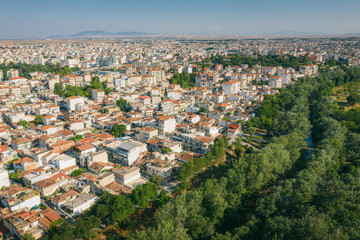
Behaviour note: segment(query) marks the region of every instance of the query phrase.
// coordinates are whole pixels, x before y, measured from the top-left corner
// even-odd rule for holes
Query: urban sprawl
[[[160,188],[173,195],[179,182],[175,176],[183,165],[208,154],[219,139],[225,138],[230,142],[241,141],[244,146],[256,147],[248,142],[257,138],[246,126],[246,122],[253,117],[258,106],[269,95],[276,95],[289,85],[303,78],[317,76],[324,64],[335,68],[342,65],[359,66],[359,52],[358,40],[348,39],[288,39],[198,40],[194,39],[90,40],[6,41],[0,43],[0,166],[1,232],[4,238],[12,236],[20,238],[28,234],[40,239],[53,225],[65,220],[75,223],[77,217],[95,204],[105,192],[111,195],[129,195],[140,186],[157,180]]]

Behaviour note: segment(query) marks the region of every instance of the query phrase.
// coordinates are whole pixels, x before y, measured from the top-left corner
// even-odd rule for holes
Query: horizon
[[[171,2],[159,0],[149,2],[145,1],[135,3],[111,0],[101,3],[93,0],[87,1],[80,0],[75,2],[67,0],[60,2],[49,2],[42,0],[28,1],[20,0],[3,3],[0,12],[0,39],[42,39],[57,35],[69,36],[83,31],[134,32],[156,33],[160,35],[171,36],[227,36],[273,34],[284,32],[297,32],[314,35],[341,35],[355,33],[360,33],[360,17],[357,12],[360,7],[360,1],[348,0],[340,2],[333,0],[326,1],[322,0],[313,1],[307,0],[301,2],[301,6],[296,2],[292,1],[278,0],[272,1],[258,0],[251,2],[227,0],[220,3],[212,0],[192,2],[187,0],[180,2]]]

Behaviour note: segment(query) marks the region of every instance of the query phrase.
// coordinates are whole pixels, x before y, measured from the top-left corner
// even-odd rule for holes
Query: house
[[[230,80],[230,81],[222,83],[222,90],[224,91],[225,95],[235,95],[239,93],[240,89],[240,83],[242,82],[235,80]]]
[[[157,159],[155,159],[146,165],[146,170],[147,174],[151,176],[155,174],[163,178],[164,179],[168,178],[171,175],[172,171],[172,167],[170,163],[164,160],[156,158]]]
[[[269,80],[269,86],[272,88],[282,88],[282,83],[283,81],[281,77],[275,76],[273,78],[272,76]]]
[[[74,166],[76,166],[76,160],[75,158],[65,154],[62,154],[58,156],[52,161],[55,166],[61,170]]]
[[[12,141],[11,144],[12,148],[16,150],[29,149],[30,149],[32,144],[32,140],[28,138],[24,137],[19,137],[21,138],[18,138]]]
[[[25,187],[21,187],[21,186],[17,184],[13,184],[5,189],[5,190],[0,191],[0,196],[1,204],[5,207],[6,207],[12,212],[24,209],[28,210],[36,206],[40,205],[40,194],[33,190],[29,188]]]
[[[6,216],[3,220],[4,225],[9,231],[11,235],[20,239],[27,233],[31,235],[36,239],[38,239],[44,236],[46,231],[50,229],[52,223],[62,218],[52,209],[48,208],[43,210],[39,208],[34,210],[28,211],[23,210],[19,212]]]
[[[4,169],[1,169],[0,172],[0,188],[6,187],[10,186],[9,175],[8,176],[8,171]]]
[[[115,181],[120,184],[124,185],[128,185],[130,183],[139,179],[140,179],[141,176],[139,167],[123,167],[121,168],[115,168],[112,170],[115,176]]]
[[[175,129],[176,121],[174,116],[162,116],[158,117],[158,125],[161,131],[165,133],[169,132],[170,133],[174,131],[175,131]]]
[[[141,142],[145,142],[152,138],[156,137],[158,134],[158,130],[154,128],[150,127],[142,127],[139,131],[139,132],[137,136],[137,141]]]
[[[115,162],[115,163],[119,162],[126,165],[131,166],[136,161],[140,159],[147,151],[146,145],[142,143],[136,141],[132,141],[122,142],[118,141],[109,144],[105,146],[105,148],[108,152],[109,158],[109,160]]]
[[[12,162],[14,170],[27,171],[38,168],[39,167],[42,165],[42,162],[38,160],[27,157],[20,159]]]
[[[66,212],[74,216],[75,215],[77,215],[86,210],[90,208],[95,203],[98,198],[98,196],[94,194],[83,193],[79,193],[75,198],[72,198],[68,200],[62,204],[62,209]]]
[[[103,102],[105,98],[105,94],[104,91],[97,89],[93,89],[92,92],[92,99],[95,101],[99,102]]]
[[[83,97],[75,96],[71,96],[73,97],[68,97],[66,100],[66,105],[69,110],[74,111],[81,110],[84,104],[84,99]]]

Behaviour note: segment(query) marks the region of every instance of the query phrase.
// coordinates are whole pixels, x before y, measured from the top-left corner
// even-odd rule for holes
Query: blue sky
[[[235,35],[245,33],[254,33],[288,31],[314,32],[321,33],[349,33],[360,32],[360,0],[304,0],[300,1],[288,0],[216,0],[184,0],[180,1],[164,0],[139,0],[135,1],[111,0],[61,0],[0,0],[0,38],[29,37],[46,37],[50,35],[66,35],[88,30],[102,30],[114,32],[121,31],[139,31],[175,35]]]

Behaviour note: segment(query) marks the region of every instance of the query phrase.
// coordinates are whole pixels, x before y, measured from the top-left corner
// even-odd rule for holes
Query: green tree
[[[202,107],[201,106],[198,112],[199,113],[207,113],[207,112],[206,108]]]
[[[43,116],[41,115],[36,115],[34,121],[36,124],[41,124],[43,121]]]
[[[30,233],[25,233],[21,238],[21,240],[35,240],[35,237]]]
[[[120,109],[122,112],[126,112],[127,107],[126,109],[127,104],[126,100],[122,98],[118,99],[120,100],[117,100],[116,104]]]
[[[162,177],[156,174],[153,174],[151,177],[150,182],[158,186],[160,186],[162,182]]]
[[[345,99],[348,101],[349,105],[356,105],[354,104],[360,103],[360,94],[354,93],[350,93],[350,95]]]
[[[126,126],[122,124],[116,124],[112,127],[111,131],[111,135],[115,136],[116,137],[120,137],[124,136],[124,134],[126,130]]]
[[[28,129],[31,125],[25,120],[20,120],[19,123],[19,125],[23,126],[24,129]]]

